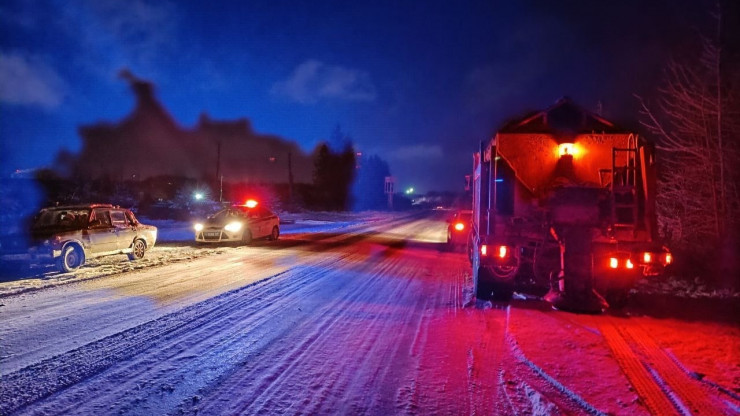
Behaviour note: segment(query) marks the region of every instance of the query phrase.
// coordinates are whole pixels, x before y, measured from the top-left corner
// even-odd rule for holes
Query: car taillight
[[[625,263],[625,267],[628,269],[633,269],[634,267],[634,265],[630,259],[627,259]]]
[[[618,267],[618,259],[615,257],[611,257],[609,260],[609,267],[613,269],[619,268]]]
[[[464,223],[459,222],[455,224],[454,227],[457,231],[461,231],[465,229]]]
[[[653,259],[653,254],[649,252],[644,252],[642,256],[642,259],[643,263],[647,264],[652,263]]]
[[[487,245],[481,245],[480,250],[482,256],[487,256]]]
[[[502,259],[503,259],[507,256],[508,252],[508,250],[507,246],[499,246],[498,249],[498,257]]]
[[[668,265],[672,263],[673,262],[673,258],[671,253],[664,253],[663,257],[663,261],[664,265]]]

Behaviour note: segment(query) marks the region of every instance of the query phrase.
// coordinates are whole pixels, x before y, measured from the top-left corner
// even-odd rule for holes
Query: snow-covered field
[[[281,240],[238,247],[193,247],[188,224],[160,223],[160,243],[140,262],[128,262],[123,255],[96,260],[75,273],[62,275],[40,270],[0,283],[0,414],[553,414],[737,414],[740,410],[740,329],[736,317],[706,312],[700,299],[685,298],[673,311],[667,302],[653,309],[647,297],[621,313],[578,315],[552,310],[539,300],[521,297],[506,305],[474,300],[469,265],[463,254],[442,250],[446,225],[440,216],[375,214],[337,218],[330,214],[285,219]]]

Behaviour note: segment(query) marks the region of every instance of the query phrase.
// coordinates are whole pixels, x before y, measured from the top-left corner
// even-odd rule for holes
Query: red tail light
[[[465,226],[464,223],[460,222],[459,222],[454,225],[455,230],[460,231],[464,230]]]
[[[663,263],[666,265],[668,265],[672,263],[673,262],[673,258],[671,253],[665,253],[663,259]]]
[[[627,259],[625,265],[626,268],[629,269],[633,269],[634,267],[634,266],[633,262],[629,259]]]
[[[653,259],[653,254],[649,252],[644,252],[642,256],[643,263],[648,264],[652,263]]]
[[[618,259],[615,257],[611,257],[609,260],[609,267],[613,269],[619,268],[618,267]]]
[[[502,259],[503,259],[507,256],[508,252],[508,248],[505,246],[499,246],[498,249],[498,257]]]
[[[487,256],[487,245],[481,245],[480,250],[482,256]]]

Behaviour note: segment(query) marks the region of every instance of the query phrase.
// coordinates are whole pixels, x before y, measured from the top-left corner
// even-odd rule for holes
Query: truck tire
[[[479,278],[475,284],[475,294],[477,299],[484,300],[488,300],[492,299],[493,287],[490,282],[481,281]]]
[[[484,300],[490,300],[493,290],[491,283],[491,278],[486,270],[482,267],[477,267],[477,273],[473,276],[474,284],[474,292],[477,299]]]
[[[513,293],[513,281],[508,281],[504,282],[498,281],[493,284],[492,288],[493,294],[491,299],[496,301],[507,302],[511,300]]]
[[[610,308],[615,309],[622,309],[626,307],[629,302],[630,293],[630,289],[626,288],[612,288],[607,290],[604,297],[609,305]]]

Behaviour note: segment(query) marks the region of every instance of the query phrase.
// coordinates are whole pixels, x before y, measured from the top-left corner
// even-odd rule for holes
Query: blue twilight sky
[[[713,3],[687,0],[561,1],[538,0],[512,1],[293,1],[3,0],[0,4],[0,175],[51,163],[60,149],[79,150],[78,126],[102,121],[117,122],[130,112],[134,102],[128,84],[116,76],[123,67],[155,84],[159,99],[185,129],[194,126],[203,111],[215,119],[249,118],[259,133],[274,134],[299,143],[307,151],[328,137],[337,123],[352,137],[358,149],[387,159],[400,187],[414,186],[418,191],[461,190],[477,142],[489,136],[503,121],[529,110],[545,108],[566,94],[593,111],[600,102],[605,117],[633,122],[637,115],[634,93],[650,95],[667,59],[688,46],[709,18]]]

